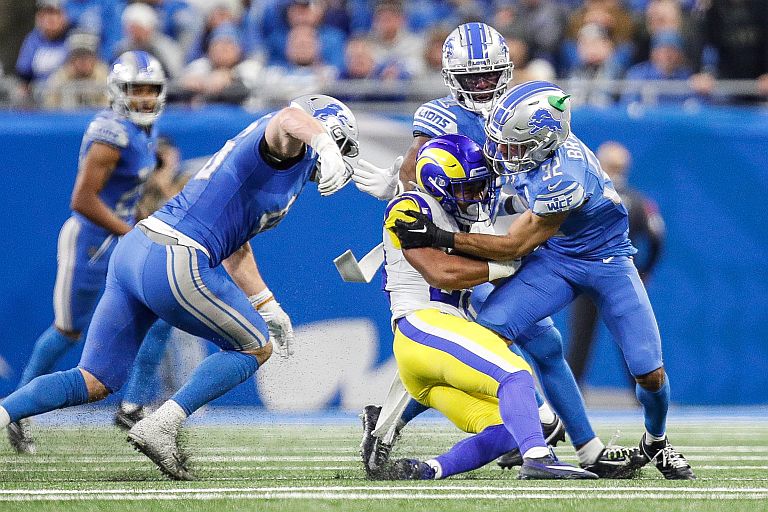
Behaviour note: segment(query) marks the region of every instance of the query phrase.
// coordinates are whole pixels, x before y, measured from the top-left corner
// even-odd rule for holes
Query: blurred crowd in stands
[[[602,105],[647,99],[647,83],[677,84],[652,94],[650,103],[737,103],[763,101],[768,97],[768,0],[293,0],[147,0],[128,2],[117,0],[36,0],[35,28],[24,40],[14,70],[5,70],[6,104],[65,109],[106,105],[105,82],[111,60],[125,50],[143,49],[158,57],[170,78],[169,100],[194,104],[217,102],[253,104],[265,98],[286,98],[312,91],[326,91],[348,100],[403,99],[417,84],[428,84],[430,95],[441,95],[441,47],[448,33],[460,23],[483,20],[505,35],[515,65],[513,83],[537,78],[568,82],[575,102]],[[722,94],[716,85],[723,80],[750,80],[743,94]],[[351,82],[374,84],[367,88],[348,87]],[[405,84],[409,87],[386,89],[388,84]]]

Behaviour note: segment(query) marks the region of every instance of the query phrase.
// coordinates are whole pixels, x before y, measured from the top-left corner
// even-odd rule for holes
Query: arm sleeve
[[[570,179],[562,179],[550,185],[541,184],[536,194],[531,196],[530,203],[530,208],[535,215],[543,216],[570,211],[579,208],[586,201],[585,187],[577,181]]]

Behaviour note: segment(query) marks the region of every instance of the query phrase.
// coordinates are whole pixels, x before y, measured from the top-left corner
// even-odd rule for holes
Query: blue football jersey
[[[136,206],[146,180],[156,166],[156,153],[157,131],[154,125],[149,133],[111,110],[105,110],[98,113],[90,123],[82,140],[79,156],[79,166],[81,166],[88,151],[94,142],[107,144],[120,150],[120,158],[110,177],[99,194],[102,201],[115,212],[121,219],[130,224],[134,224]],[[74,213],[82,222],[97,227],[80,214]]]
[[[560,227],[560,231],[546,242],[546,246],[561,253],[582,258],[593,259],[632,254],[636,252],[628,237],[628,214],[610,179],[602,169],[595,155],[572,133],[565,143],[555,152],[554,156],[529,172],[514,175],[515,191],[523,197],[534,214],[546,215],[564,212],[571,212]]]
[[[223,146],[203,167],[181,192],[153,215],[203,245],[211,256],[211,265],[216,266],[257,234],[274,227],[282,220],[313,173],[319,156],[309,146],[299,161],[286,169],[278,170],[264,160],[260,148],[266,127],[274,113],[265,116],[253,123]]]
[[[486,139],[484,130],[485,118],[480,114],[468,110],[460,106],[450,95],[443,98],[432,100],[424,104],[415,112],[413,120],[413,136],[423,135],[432,138],[448,134],[460,134],[468,137],[483,147]]]

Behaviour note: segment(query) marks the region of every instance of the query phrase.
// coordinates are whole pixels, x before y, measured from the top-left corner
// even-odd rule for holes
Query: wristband
[[[254,309],[258,310],[266,304],[271,301],[275,300],[273,293],[268,289],[270,288],[266,288],[257,294],[248,297],[249,302],[254,308]]]
[[[519,260],[513,260],[511,261],[502,262],[492,261],[488,261],[488,280],[489,282],[494,280],[508,277],[514,274],[519,267]]]
[[[439,247],[453,249],[455,244],[455,233],[444,230],[438,228],[435,232],[433,247]]]

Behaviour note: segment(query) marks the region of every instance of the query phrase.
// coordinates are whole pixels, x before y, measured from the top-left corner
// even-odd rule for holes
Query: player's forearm
[[[491,260],[502,261],[518,259],[530,253],[536,246],[532,247],[519,237],[509,234],[501,236],[496,235],[457,233],[454,239],[454,247],[457,251],[468,254],[485,258]]]
[[[221,263],[234,282],[247,296],[253,296],[264,290],[267,286],[260,274],[250,244],[246,243]]]
[[[453,290],[459,290],[469,288],[487,282],[489,278],[488,262],[481,261],[459,256],[442,253],[444,255],[437,258],[429,265],[421,269],[421,273],[430,286],[440,289]]]
[[[132,229],[130,225],[124,221],[95,194],[80,193],[73,195],[71,203],[72,210],[79,213],[95,224],[107,230],[116,235],[121,236],[127,233]]]

